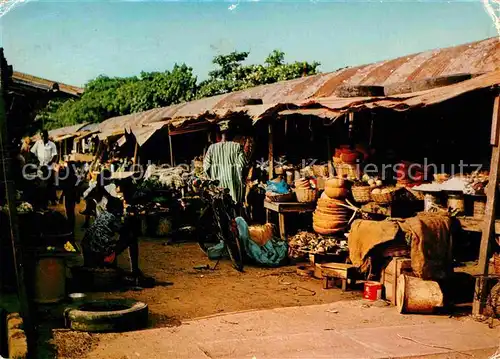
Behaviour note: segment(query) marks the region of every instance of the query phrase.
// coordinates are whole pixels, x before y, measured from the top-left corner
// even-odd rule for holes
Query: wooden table
[[[463,230],[473,232],[482,232],[484,224],[484,219],[481,219],[473,217],[458,217],[458,219],[461,224]],[[497,219],[495,222],[494,229],[494,233],[499,236],[500,232],[500,220]]]
[[[314,211],[316,207],[316,203],[310,203],[288,202],[274,202],[264,201],[264,207],[266,210],[266,221],[270,224],[270,216],[271,212],[278,212],[280,237],[286,241],[285,214],[290,213],[294,213],[298,214],[303,213],[310,213]]]

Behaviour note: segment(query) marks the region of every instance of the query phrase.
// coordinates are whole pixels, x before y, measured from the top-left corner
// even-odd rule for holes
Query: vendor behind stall
[[[218,180],[221,187],[229,189],[231,196],[236,203],[242,203],[244,194],[243,173],[246,162],[245,154],[242,147],[239,143],[232,141],[232,135],[229,129],[229,121],[224,121],[219,124],[222,136],[222,140],[216,144],[212,144],[208,149],[204,161],[204,170],[209,177],[213,180]]]

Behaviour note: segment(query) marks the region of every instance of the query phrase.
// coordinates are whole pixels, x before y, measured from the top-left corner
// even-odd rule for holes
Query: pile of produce
[[[164,188],[173,189],[181,189],[187,185],[187,179],[191,176],[191,171],[185,166],[172,167],[168,165],[157,166],[155,165],[150,165],[147,169],[144,176],[144,180],[154,180],[160,183]]]
[[[489,173],[486,171],[480,172],[476,171],[466,177],[466,182],[464,190],[464,194],[473,195],[485,195],[486,189],[489,179]]]
[[[488,172],[480,172],[476,171],[466,176],[456,176],[450,179],[444,180],[444,175],[440,174],[433,183],[423,184],[412,188],[415,190],[426,192],[437,192],[441,191],[458,192],[462,192],[467,195],[484,195],[489,180],[489,176]]]
[[[20,214],[24,213],[28,213],[33,212],[33,208],[31,204],[27,202],[23,202],[17,206],[17,212]],[[4,205],[6,206],[1,207],[2,212],[7,213],[8,213],[9,210],[8,205]]]
[[[290,251],[289,255],[293,258],[300,258],[306,253],[334,254],[338,254],[343,251],[347,251],[347,241],[344,239],[341,240],[337,238],[329,237],[324,237],[320,235],[303,231],[297,234],[290,239],[289,246]]]
[[[382,186],[383,185],[382,180],[381,181],[378,177],[374,177],[367,175],[369,174],[364,174],[361,179],[357,184],[361,186],[368,186],[372,188],[378,188]]]

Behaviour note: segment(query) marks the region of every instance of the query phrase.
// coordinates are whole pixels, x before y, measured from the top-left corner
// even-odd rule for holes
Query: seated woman
[[[100,188],[104,188],[111,196],[115,197],[119,197],[116,190],[116,185],[112,182],[111,177],[111,171],[108,169],[104,169],[98,176],[95,182],[91,182],[88,188],[84,191],[83,196],[86,203],[86,206],[84,210],[79,213],[85,216],[85,220],[83,228],[88,228],[90,221],[90,216],[96,216],[95,200]]]
[[[124,208],[122,200],[111,195],[107,191],[103,186],[98,185],[95,197],[97,214],[95,221],[89,227],[86,231],[82,242],[82,246],[85,266],[92,267],[104,267],[113,265],[118,254],[129,248],[130,252],[132,268],[132,275],[136,278],[153,286],[154,280],[144,281],[146,278],[140,270],[138,266],[138,258],[139,254],[138,245],[138,236],[135,228],[133,219],[129,216],[124,216]]]

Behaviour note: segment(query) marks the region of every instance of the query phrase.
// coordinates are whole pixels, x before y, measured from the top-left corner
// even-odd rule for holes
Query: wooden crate
[[[412,273],[411,264],[411,258],[395,257],[387,266],[382,273],[381,283],[383,284],[384,288],[385,295],[385,299],[389,300],[393,305],[397,305],[396,299],[397,287],[397,283],[398,277],[402,274]]]

